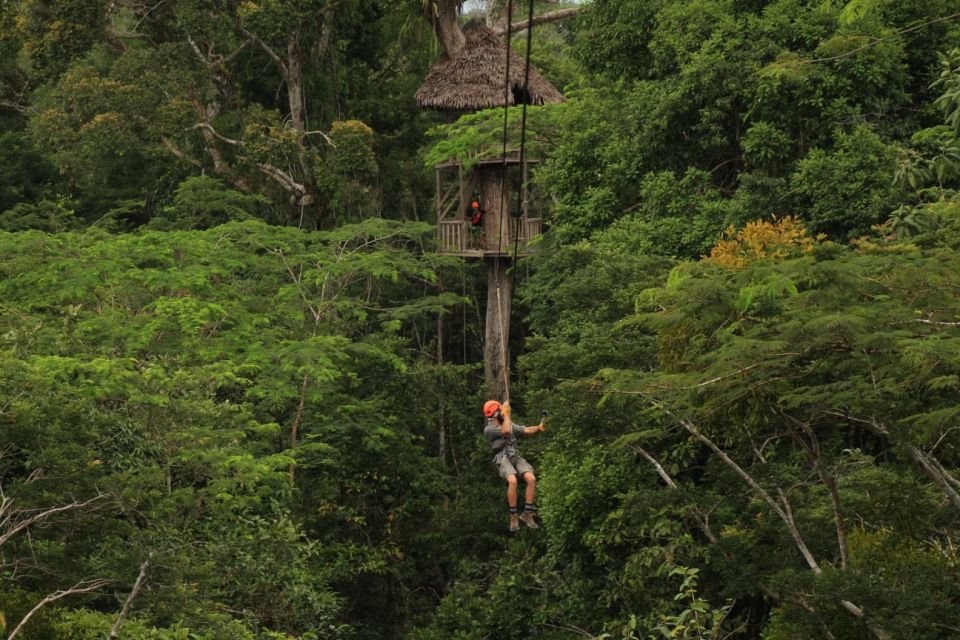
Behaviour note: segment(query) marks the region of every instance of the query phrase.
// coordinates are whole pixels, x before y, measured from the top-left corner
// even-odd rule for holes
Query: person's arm
[[[511,422],[511,428],[516,435],[528,436],[546,430],[543,421],[538,425],[529,427],[521,425],[515,424]]]
[[[523,434],[529,436],[541,432],[545,430],[545,426],[543,422],[535,426],[523,427]]]
[[[504,403],[501,407],[501,413],[504,418],[504,420],[500,430],[501,435],[505,436],[505,437],[509,435],[513,429],[513,424],[511,418],[511,412],[509,403]]]

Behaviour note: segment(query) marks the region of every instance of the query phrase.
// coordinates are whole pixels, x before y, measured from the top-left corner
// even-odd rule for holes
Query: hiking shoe
[[[535,519],[535,511],[525,511],[521,517],[524,523],[529,527],[535,529],[539,527]]]
[[[515,532],[519,530],[519,526],[520,516],[517,514],[511,514],[509,524],[509,532]]]

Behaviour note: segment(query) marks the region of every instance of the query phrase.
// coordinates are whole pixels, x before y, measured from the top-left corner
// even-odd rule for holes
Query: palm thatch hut
[[[472,111],[489,108],[503,107],[505,99],[508,105],[525,103],[535,105],[563,103],[563,95],[534,69],[530,69],[528,87],[525,96],[523,88],[525,60],[512,49],[510,55],[509,91],[505,91],[507,49],[500,37],[480,21],[473,20],[462,28],[467,43],[454,57],[442,59],[434,66],[417,92],[415,97],[419,107],[449,111]]]

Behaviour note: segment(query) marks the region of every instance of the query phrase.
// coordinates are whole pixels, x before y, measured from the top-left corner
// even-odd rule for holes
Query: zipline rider
[[[507,481],[507,498],[509,509],[509,531],[514,532],[519,529],[519,521],[522,520],[529,528],[540,528],[535,519],[536,511],[535,501],[536,479],[532,465],[522,457],[516,447],[517,437],[521,435],[529,436],[546,430],[543,422],[536,426],[526,427],[511,422],[509,403],[501,403],[495,400],[488,400],[483,407],[483,412],[486,419],[484,434],[495,454],[493,461],[497,468],[501,477]],[[518,514],[517,501],[517,474],[522,475],[526,485],[523,515]]]

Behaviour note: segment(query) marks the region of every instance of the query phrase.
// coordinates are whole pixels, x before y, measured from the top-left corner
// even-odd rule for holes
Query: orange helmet
[[[501,403],[495,400],[488,400],[483,406],[483,412],[486,417],[492,417],[502,407]]]

